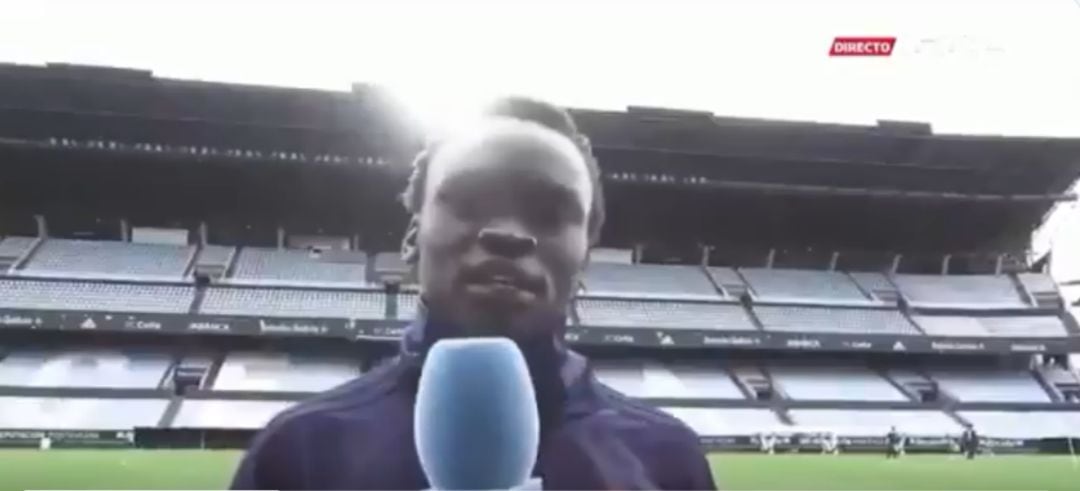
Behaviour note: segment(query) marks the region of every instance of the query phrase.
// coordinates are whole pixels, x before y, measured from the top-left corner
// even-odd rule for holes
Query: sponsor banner
[[[570,328],[564,337],[569,344],[672,348],[768,349],[772,350],[943,353],[1059,353],[1080,352],[1080,336],[1065,338],[998,338],[862,335],[826,333],[676,329],[663,329],[643,327],[601,327],[582,326]],[[144,313],[35,311],[19,309],[0,309],[0,329],[37,329],[83,331],[106,331],[214,335],[317,337],[331,337],[358,340],[390,341],[400,338],[407,323],[402,321],[331,318],[232,316]]]
[[[128,431],[37,430],[6,429],[0,429],[0,447],[40,447],[43,440],[48,438],[51,448],[92,448],[131,447],[134,443],[134,431]]]
[[[34,329],[57,329],[58,322],[54,315],[46,312],[25,310],[3,309],[0,312],[0,329],[11,328]]]
[[[382,341],[393,341],[399,339],[403,334],[408,324],[400,321],[355,321],[355,329],[353,334],[356,339],[364,339]]]
[[[95,312],[40,312],[1,309],[0,314],[0,328],[21,328],[84,331],[107,331],[248,335],[323,337],[342,337],[351,338],[357,321],[341,318],[296,318],[240,316],[212,316],[180,314]]]

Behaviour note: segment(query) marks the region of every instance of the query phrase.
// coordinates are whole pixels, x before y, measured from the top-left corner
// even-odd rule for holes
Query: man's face
[[[587,258],[588,240],[587,220],[593,193],[587,165],[569,139],[537,125],[513,121],[501,121],[488,124],[469,136],[456,139],[439,149],[430,162],[417,238],[419,280],[426,303],[438,315],[465,328],[473,335],[501,335],[530,334],[527,330],[534,320],[565,312]]]

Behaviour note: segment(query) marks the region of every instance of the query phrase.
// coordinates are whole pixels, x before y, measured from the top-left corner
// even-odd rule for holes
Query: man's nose
[[[507,257],[514,258],[529,254],[535,251],[537,246],[537,239],[530,234],[516,227],[502,226],[490,226],[481,230],[478,235],[479,245],[492,254]]]

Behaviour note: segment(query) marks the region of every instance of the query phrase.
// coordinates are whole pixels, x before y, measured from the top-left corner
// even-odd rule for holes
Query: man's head
[[[545,103],[518,98],[502,100],[491,107],[479,125],[430,147],[418,157],[403,201],[413,216],[404,244],[405,258],[416,265],[423,298],[433,313],[476,334],[524,335],[535,320],[564,313],[587,261],[589,247],[596,241],[605,216],[598,169],[587,142],[565,111]]]

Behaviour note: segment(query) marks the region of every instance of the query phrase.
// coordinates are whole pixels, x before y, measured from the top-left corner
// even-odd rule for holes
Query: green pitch
[[[712,457],[713,467],[722,490],[843,490],[886,491],[917,490],[1020,491],[1080,491],[1080,468],[1070,457],[1052,456],[996,456],[967,461],[951,456],[909,456],[901,460],[887,461],[878,455],[845,455],[837,456],[795,455],[719,454]],[[44,489],[221,489],[225,487],[240,454],[225,451],[58,450],[44,452],[33,450],[0,450],[0,491]]]

